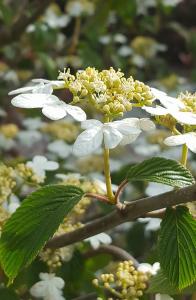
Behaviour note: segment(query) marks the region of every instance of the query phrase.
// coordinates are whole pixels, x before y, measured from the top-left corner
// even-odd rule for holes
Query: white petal
[[[65,284],[64,280],[60,277],[56,277],[56,275],[52,280],[52,281],[56,287],[56,288],[61,289],[63,288]]]
[[[186,143],[186,139],[185,134],[181,134],[183,135],[179,135],[171,136],[169,137],[164,140],[164,143],[169,146],[173,146],[182,145]]]
[[[89,119],[84,121],[81,123],[81,128],[84,129],[89,129],[95,126],[99,126],[104,124],[99,121],[94,119]]]
[[[141,131],[141,129],[139,132],[135,134],[131,134],[123,137],[123,138],[120,144],[122,145],[126,145],[131,143],[135,141],[139,135]]]
[[[44,297],[45,295],[46,283],[44,281],[40,281],[38,282],[32,286],[30,290],[30,294],[35,297]]]
[[[45,165],[47,162],[47,158],[45,156],[37,155],[33,158],[33,163],[39,166],[45,166]]]
[[[175,108],[173,109],[177,110],[185,108],[185,106],[181,100],[180,102],[180,100],[173,97],[167,96],[163,96],[158,98],[162,105],[169,109],[170,108]]]
[[[48,161],[45,167],[45,170],[51,170],[51,171],[55,170],[59,168],[59,164],[57,162],[49,161]]]
[[[157,105],[158,106],[153,107],[143,106],[142,109],[144,109],[144,110],[152,115],[165,115],[169,113],[168,110],[168,109],[162,107]]]
[[[32,82],[38,83],[42,83],[49,84],[54,88],[58,88],[62,87],[62,89],[65,85],[65,82],[62,80],[53,80],[51,81],[46,79],[36,78],[37,79],[32,79]]]
[[[123,136],[117,129],[113,128],[112,127],[108,125],[104,125],[103,133],[104,135],[104,143],[106,148],[112,149],[116,147],[121,141],[123,137]]]
[[[23,93],[27,93],[33,90],[34,86],[25,86],[27,87],[23,87],[9,92],[8,95],[11,95]]]
[[[52,94],[53,90],[52,86],[50,85],[52,84],[44,84],[46,85],[42,84],[38,84],[40,85],[35,86],[32,91],[32,93],[39,93],[43,94],[41,93],[46,94]]]
[[[13,98],[11,102],[14,106],[22,108],[40,108],[48,104],[53,104],[57,102],[59,102],[59,100],[56,96],[52,95],[44,94],[22,94]]]
[[[166,93],[155,88],[151,88],[153,87],[149,88],[151,89],[151,91],[156,98],[156,99],[160,99],[158,98],[168,95]]]
[[[141,119],[140,120],[140,128],[145,131],[147,131],[154,130],[156,127],[154,123],[148,118],[143,118]]]
[[[196,125],[196,114],[195,114],[191,112],[171,112],[171,114],[179,123],[191,125]]]
[[[81,122],[81,121],[85,121],[86,119],[86,114],[81,108],[77,106],[73,106],[71,105],[65,104],[67,113],[71,115],[74,119]]]
[[[140,133],[140,122],[138,118],[125,118],[125,119],[118,121],[112,122],[114,123],[108,123],[114,128],[118,129],[118,131],[124,135],[128,135],[133,133],[134,134]]]
[[[79,135],[75,142],[73,146],[73,153],[77,156],[82,156],[87,155],[92,153],[96,150],[101,146],[103,140],[103,136],[102,127],[98,126],[96,127],[94,127],[91,129],[86,130]]]
[[[67,114],[66,110],[64,105],[59,101],[61,103],[58,103],[50,105],[44,105],[43,110],[42,108],[42,113],[47,117],[52,120],[58,120],[64,118]]]
[[[196,133],[194,132],[189,132],[191,133],[187,134],[186,141],[187,146],[192,152],[196,153]]]
[[[111,237],[107,234],[103,232],[103,233],[98,234],[94,237],[96,237],[104,244],[111,244],[112,242],[112,241]]]

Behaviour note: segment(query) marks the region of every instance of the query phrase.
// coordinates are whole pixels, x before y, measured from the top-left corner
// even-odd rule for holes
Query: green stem
[[[181,163],[186,167],[188,152],[188,148],[185,143],[182,148],[182,150]]]
[[[112,189],[111,177],[110,172],[110,158],[109,149],[104,147],[103,155],[104,157],[104,171],[105,179],[106,183],[107,195],[111,203],[114,203],[114,199],[115,199]],[[104,122],[110,122],[109,117],[105,117],[104,120]]]

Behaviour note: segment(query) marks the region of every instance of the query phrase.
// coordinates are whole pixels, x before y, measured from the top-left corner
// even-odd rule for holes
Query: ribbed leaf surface
[[[179,163],[177,161],[163,158],[159,157],[156,157],[149,159],[131,167],[130,168],[127,174],[127,179],[130,181],[144,181],[155,182],[164,184],[175,187],[184,187],[193,184],[195,181],[189,170],[184,167]]]
[[[159,243],[160,264],[164,274],[169,280],[170,284],[178,288],[178,289],[182,289],[192,284],[196,279],[196,222],[190,214],[187,208],[183,206],[178,206],[176,209],[168,208],[161,224]]]
[[[32,261],[49,238],[52,237],[65,217],[83,196],[83,191],[75,186],[51,185],[50,186],[46,186],[34,192],[23,201],[21,205],[6,223],[4,227],[0,241],[0,261],[4,271],[11,281],[16,277],[21,268],[27,265]]]

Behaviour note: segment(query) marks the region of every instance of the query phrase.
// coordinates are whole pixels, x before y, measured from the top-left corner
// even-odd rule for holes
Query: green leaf
[[[189,185],[194,184],[195,181],[189,170],[184,167],[181,164],[174,160],[159,157],[155,157],[133,166],[129,170],[127,176],[128,181],[144,181],[155,182],[164,184],[175,187],[184,187]]]
[[[187,208],[183,206],[179,206],[174,209],[170,208],[167,209],[163,220],[161,224],[160,234],[158,246],[159,251],[160,261],[161,267],[165,276],[169,279],[170,284],[181,290],[182,289],[192,284],[196,279],[196,222],[190,214]]]
[[[5,224],[0,241],[0,261],[4,271],[9,278],[9,283],[11,283],[23,266],[30,264],[44,245],[55,232],[65,217],[83,196],[83,191],[75,186],[50,185],[42,188],[34,192],[23,201],[21,205]]]
[[[191,294],[196,291],[196,283],[194,283],[190,286],[187,288],[180,290],[173,286],[165,276],[161,270],[154,276],[152,276],[149,282],[149,287],[147,291],[147,293],[156,294],[156,293],[173,295],[180,294]]]

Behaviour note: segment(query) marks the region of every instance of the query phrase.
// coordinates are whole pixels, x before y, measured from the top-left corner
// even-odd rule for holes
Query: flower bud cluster
[[[194,93],[192,94],[187,91],[185,93],[181,93],[178,98],[179,99],[184,103],[185,107],[186,108],[181,110],[184,111],[196,113],[196,93]]]
[[[36,185],[43,182],[43,178],[42,177],[38,177],[34,172],[32,168],[27,166],[27,165],[23,163],[18,163],[15,168],[16,172],[26,183],[30,183],[31,184]]]
[[[79,159],[76,163],[77,168],[79,169],[82,174],[86,174],[93,172],[103,172],[104,168],[104,164],[103,157],[100,155],[92,155],[87,157]]]
[[[7,198],[11,195],[12,191],[16,184],[15,177],[14,169],[5,165],[1,164],[0,165],[0,203],[1,203],[7,200]]]
[[[57,249],[50,249],[48,248],[41,251],[39,255],[42,261],[43,261],[47,264],[50,269],[50,271],[54,271],[57,268],[61,267],[63,262],[69,261],[72,257],[73,252],[74,250],[74,246],[73,245],[69,246],[68,246]],[[63,223],[60,226],[55,235],[59,235],[70,232],[82,227],[83,225],[80,223],[71,224],[71,219],[69,218],[65,218]]]
[[[103,190],[101,188],[97,182],[92,180],[87,179],[84,177],[80,177],[73,175],[75,174],[70,174],[66,179],[61,182],[61,184],[68,185],[75,185],[78,187],[79,187],[86,193],[104,194]],[[77,216],[84,214],[87,208],[90,204],[91,203],[91,199],[87,197],[82,197],[82,198],[78,203],[73,209],[71,214],[73,215],[74,214]]]
[[[65,69],[63,73],[60,73],[58,78],[65,80],[65,86],[69,89],[73,96],[73,103],[89,103],[95,107],[98,111],[107,116],[110,117],[122,116],[124,112],[132,110],[132,105],[136,103],[140,106],[147,105],[151,105],[154,98],[149,87],[143,83],[135,80],[131,77],[125,78],[123,73],[119,70],[115,71],[112,67],[108,70],[99,71],[94,68],[89,67],[84,70],[79,70],[75,76],[71,75],[69,70]]]
[[[79,129],[78,126],[70,122],[62,121],[58,121],[56,122],[48,123],[41,128],[41,131],[50,135],[54,138],[63,140],[69,143],[74,142],[77,137],[79,133]]]
[[[8,212],[1,206],[0,207],[0,232],[2,228],[2,227],[9,217],[10,216]]]
[[[11,123],[9,124],[1,125],[0,128],[0,134],[4,135],[7,138],[15,138],[19,130],[17,126],[15,124],[11,124]]]
[[[114,272],[109,274],[102,274],[99,279],[94,279],[93,284],[97,287],[102,288],[108,290],[111,294],[115,295],[115,299],[119,297],[119,299],[130,300],[136,300],[140,298],[143,294],[144,290],[147,288],[147,284],[150,277],[150,274],[139,271],[135,268],[132,261],[123,261],[125,262],[120,262]],[[112,299],[111,297],[107,299]]]

